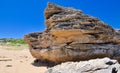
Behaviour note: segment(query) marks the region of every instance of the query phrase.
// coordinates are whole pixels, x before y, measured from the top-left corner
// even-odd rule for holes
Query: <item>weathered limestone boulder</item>
[[[82,13],[82,11],[73,9],[74,8],[66,8],[50,3],[48,3],[48,6],[45,11],[45,15],[46,21],[45,19],[46,26],[46,30],[42,32],[34,33],[32,33],[25,35],[25,41],[29,44],[30,48],[30,51],[33,57],[34,57],[41,60],[47,60],[55,63],[59,63],[69,61],[76,61],[87,60],[97,58],[107,57],[115,59],[120,60],[120,43],[118,42],[118,38],[115,38],[116,33],[114,29],[110,26],[99,20],[99,19]]]
[[[74,62],[69,62],[63,63],[60,65],[58,65],[48,69],[45,73],[120,73],[120,65],[116,60],[112,60],[108,58],[104,58],[102,59],[98,59],[86,61]]]

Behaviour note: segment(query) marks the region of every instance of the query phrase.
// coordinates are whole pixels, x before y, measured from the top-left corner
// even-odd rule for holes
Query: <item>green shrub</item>
[[[20,39],[8,38],[0,38],[0,41],[3,43],[8,43],[8,42],[12,44],[12,45],[21,44],[26,44],[26,43],[23,39],[19,38]]]

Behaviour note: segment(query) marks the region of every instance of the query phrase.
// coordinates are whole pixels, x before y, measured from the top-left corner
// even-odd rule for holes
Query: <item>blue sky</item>
[[[120,0],[0,0],[0,38],[22,38],[24,35],[25,34],[32,32],[39,32],[44,30],[45,29],[44,20],[44,10],[47,5],[47,2],[52,2],[58,4],[62,6],[69,7],[71,7],[82,10],[83,12],[83,13],[91,15],[95,17],[97,17],[106,23],[110,25],[114,28],[119,29],[120,27]]]

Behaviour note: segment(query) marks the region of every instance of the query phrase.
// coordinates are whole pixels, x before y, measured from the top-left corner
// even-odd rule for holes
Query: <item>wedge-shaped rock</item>
[[[99,58],[106,57],[113,58],[119,60],[120,58],[120,50],[119,39],[115,37],[116,35],[116,33],[112,27],[99,20],[99,19],[82,13],[82,11],[73,9],[74,8],[66,8],[50,3],[48,3],[48,6],[45,11],[45,15],[46,21],[45,19],[46,25],[46,30],[40,33],[32,33],[25,35],[25,39],[27,43],[28,43],[30,47],[30,51],[33,56],[38,59],[43,60],[47,60],[55,63],[59,63],[69,61],[75,61],[86,60],[95,58]]]

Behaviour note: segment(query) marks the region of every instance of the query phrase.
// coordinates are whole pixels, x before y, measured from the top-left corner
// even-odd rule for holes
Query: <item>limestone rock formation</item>
[[[120,65],[116,60],[112,60],[108,58],[104,58],[102,59],[98,59],[86,61],[74,62],[69,62],[63,63],[60,65],[58,65],[54,67],[48,69],[45,73],[120,73]]]
[[[25,36],[25,41],[29,44],[30,48],[30,51],[33,56],[34,57],[41,60],[47,60],[55,63],[59,63],[69,61],[74,61],[87,60],[95,58],[98,58],[107,57],[115,59],[120,60],[120,43],[118,40],[118,38],[115,38],[116,33],[114,29],[110,26],[101,21],[97,18],[87,15],[82,13],[82,11],[71,8],[66,8],[50,3],[48,3],[48,7],[45,10],[45,15],[46,21],[45,19],[46,26],[46,30],[42,32],[31,33],[26,35]]]

